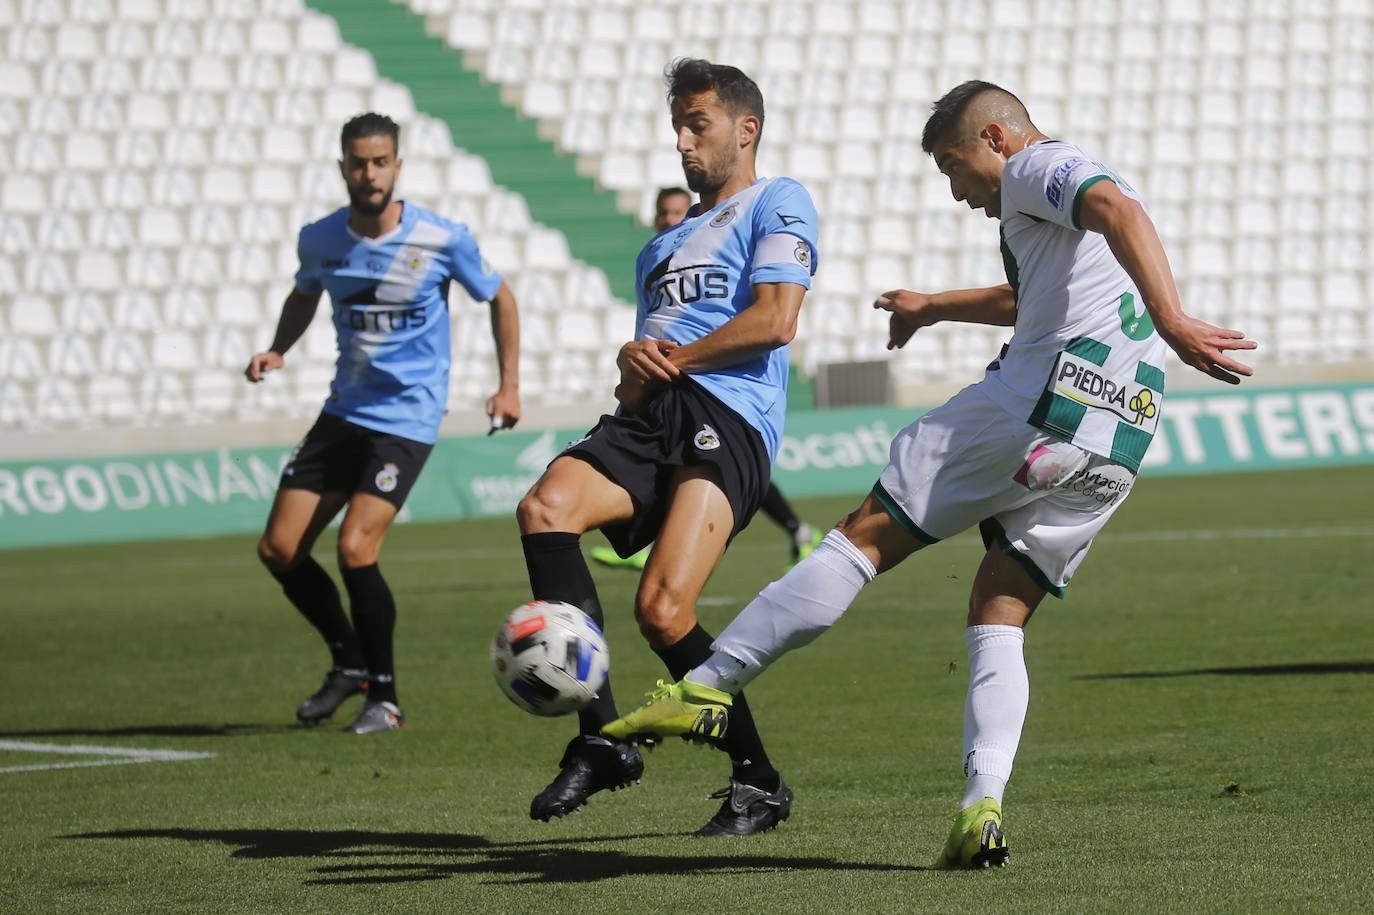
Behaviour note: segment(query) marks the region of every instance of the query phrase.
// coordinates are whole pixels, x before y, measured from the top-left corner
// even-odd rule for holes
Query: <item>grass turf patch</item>
[[[650,754],[641,787],[594,797],[585,812],[549,825],[527,820],[528,799],[552,777],[571,722],[534,719],[509,706],[492,683],[485,651],[497,622],[528,593],[513,520],[398,526],[380,561],[399,601],[398,687],[410,724],[403,733],[353,737],[338,732],[357,706],[317,730],[293,725],[293,707],[317,686],[328,655],[254,559],[252,537],[0,553],[7,630],[0,654],[12,691],[0,721],[0,740],[217,753],[214,759],[0,774],[7,809],[0,891],[13,911],[568,911],[596,907],[689,911],[724,905],[739,911],[1082,910],[1359,910],[1374,893],[1370,867],[1347,844],[1374,825],[1366,795],[1374,741],[1363,721],[1374,666],[1368,610],[1374,505],[1366,468],[1144,481],[1107,529],[1063,602],[1048,599],[1027,631],[1032,703],[1005,814],[1013,866],[995,874],[928,872],[959,798],[966,596],[982,545],[970,535],[933,547],[872,584],[836,629],[750,686],[751,701],[773,758],[798,795],[792,818],[775,833],[747,840],[703,841],[688,837],[715,809],[705,795],[726,782],[724,756],[674,743]],[[786,564],[786,542],[763,519],[740,537],[711,582],[700,615],[714,632]],[[597,568],[622,708],[664,673],[631,621],[635,575]],[[807,520],[828,525],[858,498],[797,503]],[[59,760],[56,756],[7,752],[0,766]]]

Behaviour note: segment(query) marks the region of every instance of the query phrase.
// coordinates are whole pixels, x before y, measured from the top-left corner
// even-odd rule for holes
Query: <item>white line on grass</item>
[[[135,764],[168,761],[184,761],[214,758],[217,754],[211,753],[167,750],[150,750],[133,748],[84,745],[74,745],[0,740],[0,751],[34,752],[61,755],[91,755],[114,758],[75,762],[66,762],[0,767],[0,774],[32,771]]]

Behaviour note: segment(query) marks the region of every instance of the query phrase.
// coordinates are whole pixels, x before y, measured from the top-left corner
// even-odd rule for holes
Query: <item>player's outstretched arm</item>
[[[246,379],[252,383],[260,382],[268,372],[281,368],[284,364],[284,355],[307,329],[316,312],[320,297],[319,293],[307,293],[294,288],[284,302],[272,343],[266,351],[253,354],[245,371]]]
[[[497,392],[487,401],[486,408],[491,421],[491,432],[504,428],[514,428],[521,415],[519,393],[519,319],[517,302],[508,285],[503,281],[489,303],[492,333],[498,362],[499,384]]]
[[[902,348],[918,330],[942,321],[950,321],[1012,327],[1016,318],[1016,300],[1010,284],[995,287],[955,290],[932,294],[899,289],[885,292],[874,301],[873,308],[890,312],[888,350]]]
[[[1127,196],[1111,181],[1099,181],[1084,192],[1079,219],[1081,227],[1103,234],[1116,258],[1136,285],[1158,333],[1184,363],[1219,380],[1238,385],[1241,376],[1251,376],[1252,368],[1226,355],[1229,350],[1254,350],[1258,346],[1238,330],[1221,328],[1184,314],[1170,266],[1154,225],[1139,202]]]
[[[799,284],[782,282],[754,284],[754,303],[708,334],[667,354],[667,358],[679,371],[690,373],[706,372],[738,364],[788,344],[795,336],[800,309],[807,290]]]

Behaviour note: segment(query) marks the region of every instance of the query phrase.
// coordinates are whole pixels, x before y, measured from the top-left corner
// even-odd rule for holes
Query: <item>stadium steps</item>
[[[376,0],[307,0],[309,7],[336,19],[343,40],[372,54],[379,76],[407,85],[418,109],[448,125],[456,145],[484,158],[495,182],[523,195],[534,220],[564,232],[573,256],[603,270],[616,297],[634,302],[633,264],[648,234],[632,217],[617,211],[615,194],[598,189],[593,181],[576,173],[576,156],[559,154],[551,143],[537,136],[537,122],[525,119],[500,100],[500,86],[484,84],[479,75],[464,67],[461,53],[425,33],[424,19],[401,6]]]

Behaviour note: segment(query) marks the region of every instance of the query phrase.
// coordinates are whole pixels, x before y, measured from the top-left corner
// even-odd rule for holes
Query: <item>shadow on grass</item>
[[[687,834],[659,833],[497,843],[480,836],[457,833],[282,830],[275,829],[203,830],[169,828],[114,831],[68,835],[64,839],[171,839],[192,842],[214,842],[237,847],[231,856],[242,859],[337,858],[356,860],[313,868],[306,885],[367,885],[443,880],[467,875],[506,879],[498,882],[546,884],[590,883],[618,877],[651,875],[723,875],[801,870],[886,872],[926,870],[915,866],[839,861],[827,858],[756,855],[636,854],[617,849],[579,848],[647,839],[683,837]],[[713,843],[702,842],[701,848],[720,847]]]
[[[0,731],[0,738],[37,737],[197,737],[220,736],[227,737],[282,733],[295,730],[302,730],[303,726],[296,724],[260,724],[231,723],[219,724],[148,725],[105,728],[73,728]]]
[[[1355,661],[1351,662],[1322,662],[1276,665],[1224,667],[1173,671],[1155,671],[1105,674],[1083,675],[1073,678],[1081,680],[1146,679],[1183,677],[1207,675],[1242,676],[1304,675],[1321,674],[1374,674],[1374,661]]]

